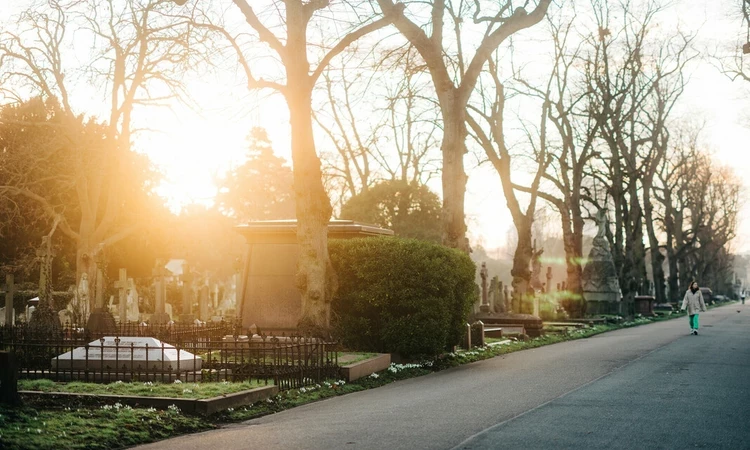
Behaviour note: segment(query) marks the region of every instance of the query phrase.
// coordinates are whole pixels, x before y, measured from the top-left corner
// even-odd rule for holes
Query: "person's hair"
[[[697,281],[693,280],[690,284],[689,289],[694,291],[698,289],[699,289],[699,285],[698,285]],[[695,289],[692,288],[695,286]]]

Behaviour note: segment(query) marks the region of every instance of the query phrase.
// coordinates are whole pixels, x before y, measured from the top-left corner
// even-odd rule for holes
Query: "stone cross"
[[[490,310],[488,299],[487,285],[488,271],[485,262],[482,262],[480,273],[481,281],[481,300],[480,311],[483,313],[488,313]]]
[[[6,274],[5,297],[5,324],[10,327],[13,323],[14,314],[13,305],[13,300],[15,291],[14,278],[13,274]]]
[[[127,276],[127,272],[125,268],[119,268],[119,279],[115,282],[114,286],[118,289],[119,295],[119,311],[120,323],[127,323],[127,291],[128,287]]]

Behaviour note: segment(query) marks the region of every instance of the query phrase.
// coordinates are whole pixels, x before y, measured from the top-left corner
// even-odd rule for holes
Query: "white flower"
[[[153,386],[153,383],[150,381],[146,382],[144,382],[143,385],[146,386]]]
[[[175,406],[177,405],[171,404],[173,405],[169,405],[168,408],[169,410],[175,412],[175,413],[179,413],[180,411],[179,407]]]
[[[185,394],[193,393],[194,392],[190,389],[183,389],[182,393]]]
[[[156,412],[157,410],[153,407],[149,407],[146,411],[150,413]]]
[[[113,384],[122,384],[123,382],[122,380],[118,380]]]
[[[38,434],[41,434],[42,430],[40,429],[38,429],[36,430]]]
[[[299,390],[300,393],[304,393],[308,390],[304,387],[301,387]]]
[[[174,384],[181,384],[182,382],[181,380],[177,379],[175,379]]]
[[[373,373],[369,375],[370,378],[375,379],[379,378],[379,375],[377,373]]]
[[[228,408],[227,411],[229,412],[233,412],[234,410],[234,408]]]
[[[267,400],[266,398],[266,402],[270,404],[274,403],[273,399],[272,398],[268,398]]]

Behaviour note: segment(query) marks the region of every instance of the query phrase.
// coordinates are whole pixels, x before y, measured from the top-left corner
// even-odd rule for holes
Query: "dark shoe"
[[[693,333],[694,335],[698,335],[698,330],[694,330]]]

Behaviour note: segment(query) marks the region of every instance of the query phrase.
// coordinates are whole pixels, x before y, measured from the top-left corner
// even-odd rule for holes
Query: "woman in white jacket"
[[[686,308],[689,316],[689,321],[692,335],[697,335],[699,326],[699,312],[705,312],[706,310],[705,303],[701,292],[696,281],[693,281],[690,287],[686,293],[682,303],[681,309],[683,312]]]

